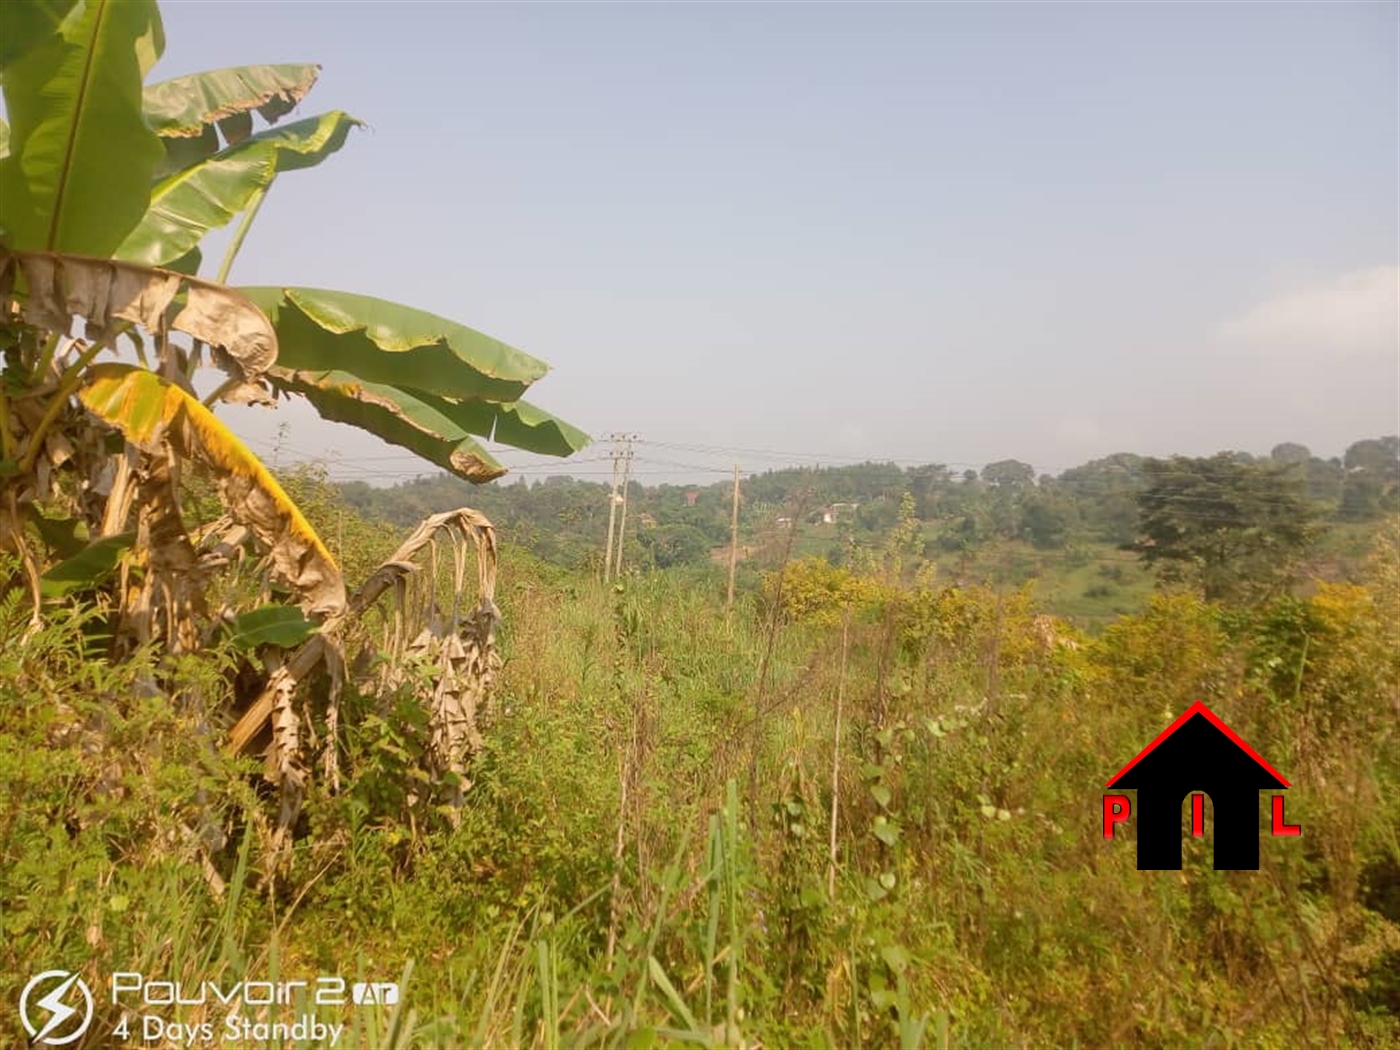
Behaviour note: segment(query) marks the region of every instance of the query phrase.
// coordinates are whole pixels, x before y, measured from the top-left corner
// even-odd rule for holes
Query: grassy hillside
[[[759,577],[726,614],[721,571],[702,567],[636,575],[612,587],[509,547],[500,573],[504,669],[457,827],[420,792],[426,713],[410,691],[375,692],[354,676],[342,701],[340,789],[313,777],[291,852],[275,850],[256,764],[224,756],[182,697],[199,693],[210,711],[227,711],[237,689],[232,658],[175,665],[182,692],[155,696],[142,686],[156,656],[112,668],[81,657],[92,619],[76,610],[0,656],[0,789],[10,802],[0,827],[1,971],[11,978],[63,964],[91,978],[128,968],[187,982],[342,977],[403,981],[400,1007],[316,1008],[320,1020],[347,1025],[337,1046],[841,1046],[1242,1045],[1386,1047],[1400,1038],[1397,726],[1400,531],[1392,524],[1357,584],[1321,584],[1311,596],[1250,609],[1206,604],[1186,592],[1163,593],[1090,637],[1040,614],[1084,600],[1086,621],[1146,590],[1142,575],[1105,576],[1119,554],[1054,564],[1031,589],[1017,586],[1038,555],[1015,546],[960,567],[921,560],[795,571],[779,598],[776,576]],[[1291,778],[1287,815],[1306,829],[1300,840],[1263,835],[1260,872],[1213,871],[1209,838],[1188,841],[1183,871],[1137,872],[1132,837],[1103,840],[1098,809],[1105,780],[1193,701],[1203,700]],[[315,488],[297,494],[349,565],[371,566],[395,540]],[[166,1023],[223,1025],[226,1011],[206,1003],[123,1010],[99,1001],[96,1032],[157,1015]],[[19,637],[27,611],[11,596],[0,607],[6,637]],[[985,587],[966,577],[996,568],[1004,575]],[[248,1013],[269,1023],[288,1014],[266,1006]],[[273,1035],[235,1045],[293,1046]],[[1119,590],[1086,599],[1102,579]],[[5,1041],[23,1038],[7,1013]]]

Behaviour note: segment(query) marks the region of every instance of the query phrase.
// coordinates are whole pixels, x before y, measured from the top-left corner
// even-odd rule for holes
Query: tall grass
[[[615,588],[516,559],[503,575],[505,669],[499,708],[457,828],[385,785],[414,776],[412,719],[386,698],[347,696],[345,791],[313,794],[288,868],[276,881],[263,869],[263,807],[253,766],[221,760],[172,701],[141,688],[150,663],[115,669],[84,658],[85,615],[57,619],[23,648],[0,648],[0,985],[6,1001],[39,969],[78,968],[95,989],[117,968],[169,980],[399,980],[397,1005],[317,1008],[317,1017],[346,1025],[338,1047],[447,1047],[1236,1045],[1381,1047],[1400,1039],[1396,881],[1400,877],[1397,610],[1386,581],[1400,579],[1400,554],[1384,551],[1367,583],[1260,610],[1218,609],[1187,595],[1165,596],[1091,640],[1067,630],[1047,642],[1030,596],[909,587],[849,619],[797,617],[748,593],[727,617],[722,577],[631,576]],[[1303,839],[1263,839],[1261,872],[1214,872],[1207,844],[1191,844],[1182,872],[1137,872],[1131,841],[1103,841],[1097,822],[1102,783],[1183,708],[1202,698],[1294,780],[1287,804]],[[218,1022],[223,1011],[204,1004],[162,1008],[171,1023]],[[217,666],[180,671],[210,697],[226,686]],[[0,1043],[23,1039],[12,1011],[0,1016]],[[26,613],[0,598],[4,637]],[[122,1014],[104,1006],[93,1031],[111,1031]]]

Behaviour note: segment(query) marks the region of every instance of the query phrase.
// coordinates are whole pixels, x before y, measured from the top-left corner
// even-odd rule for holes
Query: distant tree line
[[[910,467],[877,462],[814,469],[790,468],[753,475],[744,480],[740,527],[747,540],[802,510],[809,523],[833,529],[832,560],[849,544],[875,543],[897,523],[902,495],[909,494],[933,552],[972,551],[997,540],[1020,541],[1045,551],[1088,542],[1135,549],[1170,577],[1197,574],[1212,593],[1224,588],[1222,563],[1237,567],[1242,553],[1232,529],[1269,538],[1248,557],[1281,571],[1317,525],[1328,521],[1363,522],[1400,511],[1400,438],[1393,435],[1354,442],[1341,457],[1323,459],[1299,443],[1282,442],[1265,457],[1230,451],[1210,457],[1157,459],[1119,452],[1052,475],[1036,475],[1033,465],[1013,458],[958,472],[939,462]],[[609,485],[558,475],[531,484],[520,478],[476,487],[446,474],[409,479],[386,488],[353,481],[340,486],[347,501],[365,516],[407,526],[436,511],[467,504],[483,511],[514,542],[553,562],[579,568],[598,560],[607,525]],[[707,561],[730,537],[730,483],[649,486],[633,481],[629,489],[628,564],[661,568]]]

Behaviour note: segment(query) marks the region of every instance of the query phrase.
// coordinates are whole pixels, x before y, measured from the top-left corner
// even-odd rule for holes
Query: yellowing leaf
[[[158,452],[164,442],[183,457],[203,465],[215,475],[228,512],[251,531],[269,551],[276,574],[297,592],[306,611],[331,616],[344,612],[346,600],[343,578],[332,556],[297,507],[266,468],[221,421],[189,394],[149,370],[118,364],[92,366],[79,397],[88,410],[121,431],[135,446]]]

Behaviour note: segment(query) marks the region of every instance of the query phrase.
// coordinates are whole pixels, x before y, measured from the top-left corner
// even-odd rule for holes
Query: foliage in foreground
[[[830,616],[811,585],[788,611],[748,598],[726,619],[718,580],[661,574],[610,589],[515,558],[506,565],[503,716],[487,740],[456,830],[412,790],[427,742],[424,713],[411,695],[346,696],[345,790],[314,795],[286,878],[266,877],[258,802],[241,767],[208,751],[188,712],[145,689],[142,659],[114,669],[80,659],[86,623],[78,613],[0,655],[0,793],[16,802],[4,814],[0,972],[17,976],[55,965],[81,966],[90,979],[129,965],[180,980],[356,973],[406,981],[402,1008],[346,1013],[350,1045],[1138,1045],[1387,1046],[1399,1036],[1400,741],[1395,737],[1400,686],[1400,525],[1391,525],[1362,584],[1324,585],[1311,597],[1240,609],[1168,592],[1090,641],[1038,618],[1030,595],[893,585],[889,573],[840,578]],[[1264,838],[1260,872],[1214,872],[1208,842],[1188,840],[1183,872],[1137,872],[1131,841],[1102,840],[1097,806],[1104,780],[1190,702],[1204,700],[1290,777],[1289,816],[1305,827],[1302,840]],[[215,665],[185,667],[203,696],[220,689]],[[216,895],[198,861],[202,841],[226,890]],[[12,599],[0,612],[7,633],[25,614]],[[88,747],[97,726],[114,742],[101,752]],[[182,1007],[181,1020],[207,1020],[207,1007]]]
[[[97,618],[84,658],[117,664],[143,654],[146,692],[164,690],[178,711],[203,722],[217,706],[245,708],[231,736],[235,750],[253,750],[269,735],[281,796],[281,830],[290,834],[316,751],[320,774],[337,781],[339,692],[346,675],[344,651],[380,595],[392,587],[401,598],[417,552],[450,541],[462,576],[467,546],[477,546],[482,566],[476,608],[451,607],[449,627],[419,643],[420,624],[410,624],[409,646],[439,656],[443,674],[458,670],[457,686],[434,689],[433,734],[441,772],[456,774],[476,731],[470,711],[492,674],[494,541],[490,523],[468,509],[424,523],[428,531],[367,580],[348,581],[329,548],[269,470],[214,413],[218,403],[274,402],[273,394],[304,396],[323,416],[361,427],[473,482],[505,473],[477,438],[560,456],[578,450],[587,436],[519,398],[546,370],[545,363],[455,322],[403,305],[348,292],[280,286],[234,290],[227,275],[276,176],[316,165],[339,150],[357,121],[339,110],[274,127],[312,89],[317,66],[247,66],[147,83],[166,43],[156,0],[15,0],[0,6],[0,88],[9,125],[0,120],[0,555],[0,597],[22,589],[31,603],[28,623],[14,637],[38,633],[76,597]],[[241,690],[216,693],[181,687],[171,674],[181,658],[218,647],[229,635],[242,645]],[[197,278],[204,235],[241,219],[214,281]],[[181,479],[194,471],[209,482],[220,510],[193,522],[182,505]],[[195,391],[207,363],[226,375],[205,398]],[[257,586],[240,586],[243,570],[256,561]]]

